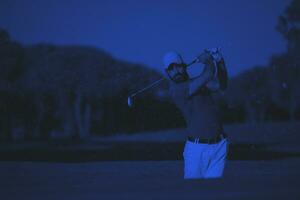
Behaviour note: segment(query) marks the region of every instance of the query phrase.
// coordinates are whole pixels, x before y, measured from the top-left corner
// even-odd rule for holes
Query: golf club
[[[165,80],[167,79],[164,77],[160,79],[141,89],[128,96],[127,103],[129,107],[132,107],[133,105],[133,97],[140,93],[141,93],[151,88],[152,88],[160,83]],[[190,63],[186,66],[188,67],[193,64],[197,62],[198,60],[198,58],[195,59]]]

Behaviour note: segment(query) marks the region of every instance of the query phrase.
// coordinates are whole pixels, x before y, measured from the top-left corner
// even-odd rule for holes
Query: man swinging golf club
[[[184,179],[216,178],[222,177],[227,153],[227,141],[219,115],[217,106],[213,97],[213,93],[226,89],[227,79],[227,73],[223,59],[219,51],[211,51],[207,50],[196,58],[196,63],[201,63],[205,66],[202,72],[198,77],[190,78],[187,72],[187,68],[180,54],[173,52],[167,53],[164,57],[164,65],[167,79],[169,83],[169,93],[172,100],[183,114],[187,125],[186,132],[186,141],[183,154],[184,162]]]

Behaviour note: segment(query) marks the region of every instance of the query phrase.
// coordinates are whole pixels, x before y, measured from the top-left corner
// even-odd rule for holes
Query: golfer
[[[169,92],[172,100],[183,114],[187,125],[186,131],[186,141],[183,154],[184,162],[184,178],[187,179],[218,178],[222,177],[227,153],[227,141],[220,118],[217,105],[214,101],[213,93],[217,91],[220,86],[220,83],[217,77],[217,65],[221,65],[225,66],[223,58],[219,55],[219,60],[215,62],[214,57],[207,50],[197,58],[198,66],[201,62],[204,67],[202,72],[198,77],[191,78],[186,70],[186,66],[180,54],[173,52],[167,53],[164,57],[164,63],[166,75],[168,78],[169,86]]]

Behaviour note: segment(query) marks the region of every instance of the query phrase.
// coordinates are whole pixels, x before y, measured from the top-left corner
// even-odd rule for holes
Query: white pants
[[[207,144],[197,143],[186,141],[183,154],[184,160],[184,179],[190,179],[211,178],[217,178],[222,177],[226,158],[227,152],[227,146],[228,144],[227,139],[222,139],[219,143],[213,144]]]

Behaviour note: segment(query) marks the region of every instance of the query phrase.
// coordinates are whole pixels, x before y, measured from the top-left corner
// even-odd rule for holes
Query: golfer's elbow
[[[169,91],[163,91],[161,90],[159,91],[155,94],[156,98],[157,98],[161,101],[171,101],[171,97],[170,96]]]

